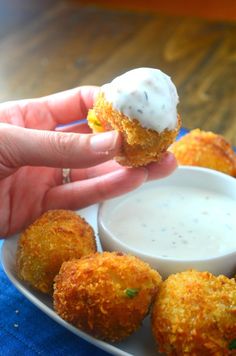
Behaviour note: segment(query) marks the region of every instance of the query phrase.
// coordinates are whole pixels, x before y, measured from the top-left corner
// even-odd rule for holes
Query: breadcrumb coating
[[[160,350],[168,355],[199,356],[213,356],[236,355],[236,350],[230,348],[236,341],[236,283],[234,279],[229,279],[222,275],[217,277],[208,272],[199,272],[195,270],[191,270],[169,276],[167,280],[162,283],[155,301],[152,314],[152,326],[153,334],[159,346]]]
[[[116,130],[122,133],[123,140],[123,144],[120,152],[116,159],[121,165],[130,166],[144,166],[151,162],[160,160],[161,156],[174,141],[179,131],[181,124],[180,116],[178,116],[178,123],[176,129],[172,130],[167,130],[167,129],[160,133],[151,129],[143,128],[137,119],[131,119],[114,109],[110,103],[105,100],[103,92],[100,92],[96,99],[93,109],[89,110],[87,120],[88,118],[88,123],[92,130],[96,133],[112,130]]]
[[[190,132],[177,141],[171,146],[169,150],[174,154],[177,160],[180,165],[190,165],[203,167],[213,169],[235,177],[236,175],[236,155],[231,145],[226,140],[223,136],[210,132],[201,131],[200,129],[195,129]]]
[[[104,252],[90,255],[79,260],[70,261],[63,263],[59,274],[55,277],[54,292],[54,307],[56,312],[65,320],[71,323],[80,329],[92,335],[97,338],[113,342],[122,340],[134,332],[140,325],[143,319],[148,313],[154,297],[161,282],[161,278],[158,272],[150,268],[150,266],[136,257],[116,252]]]
[[[30,284],[31,286],[44,293],[52,293],[53,289],[53,281],[55,276],[58,272],[63,262],[73,258],[78,258],[96,251],[96,245],[94,232],[92,228],[82,217],[78,216],[75,212],[66,210],[52,210],[45,213],[40,217],[23,232],[19,238],[16,259],[17,272],[20,278]]]

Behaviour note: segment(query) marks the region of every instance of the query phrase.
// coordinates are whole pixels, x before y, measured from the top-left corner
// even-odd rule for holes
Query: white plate
[[[2,246],[2,265],[8,277],[15,286],[24,296],[55,321],[67,329],[88,342],[109,353],[112,355],[126,356],[130,355],[141,356],[153,356],[162,355],[157,353],[154,341],[151,332],[150,323],[150,319],[148,316],[139,330],[123,342],[112,344],[98,340],[79,330],[59,317],[54,311],[52,305],[52,299],[48,296],[36,291],[32,289],[18,278],[16,274],[15,263],[15,257],[17,242],[19,235],[15,235],[5,240]],[[97,204],[77,212],[82,216],[92,225],[97,236]],[[98,249],[101,250],[100,242],[97,237]]]

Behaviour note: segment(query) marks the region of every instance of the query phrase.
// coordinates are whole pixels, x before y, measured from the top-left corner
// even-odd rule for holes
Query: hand
[[[97,91],[97,87],[82,87],[41,98],[4,103],[0,105],[0,236],[5,237],[23,229],[46,210],[59,208],[75,210],[86,206],[127,192],[137,187],[147,180],[161,178],[171,173],[176,167],[175,158],[168,152],[159,164],[151,164],[144,168],[124,168],[111,159],[118,153],[121,142],[121,138],[117,132],[108,132],[100,134],[91,134],[87,125],[80,122],[71,126],[58,127],[86,117],[88,109],[92,107],[93,101]],[[62,184],[62,168],[71,168],[71,183]]]

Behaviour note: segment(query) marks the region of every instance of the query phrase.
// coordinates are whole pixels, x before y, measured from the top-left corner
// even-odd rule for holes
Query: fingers
[[[144,168],[135,168],[131,169],[122,167],[121,169],[95,178],[86,180],[63,185],[52,188],[47,194],[44,201],[44,210],[60,208],[75,210],[122,194],[126,193],[136,188],[146,181],[147,177],[147,170]]]
[[[148,180],[152,180],[159,179],[163,178],[169,175],[175,170],[177,166],[177,162],[173,154],[169,152],[166,152],[162,157],[162,159],[157,163],[152,163],[145,167],[148,171]]]
[[[174,157],[171,153],[166,153],[160,162],[150,164],[146,167],[134,168],[126,168],[113,161],[106,162],[95,167],[92,167],[85,170],[72,170],[71,176],[73,183],[57,186],[48,192],[44,203],[46,209],[64,208],[65,209],[78,209],[128,192],[136,188],[148,180],[158,179],[163,178],[171,173],[176,167],[176,161]],[[76,182],[77,179],[82,181]]]
[[[66,124],[72,121],[84,119],[87,117],[88,110],[93,107],[94,100],[99,90],[99,87],[93,86],[83,86],[76,88],[55,94],[45,97],[37,99],[37,101],[40,105],[42,103],[46,104],[51,114],[56,125],[61,124]]]
[[[120,147],[121,141],[120,135],[116,132],[112,131],[96,135],[56,132],[27,129],[11,125],[0,124],[0,139],[1,143],[0,150],[0,162],[7,167],[17,168],[23,166],[42,166],[76,168],[93,166],[111,159],[118,153]]]
[[[99,87],[91,86],[83,86],[77,88],[40,98],[15,101],[4,103],[0,105],[0,113],[2,121],[29,128],[49,130],[53,130],[60,124],[66,124],[77,120],[86,119],[88,111],[93,105],[94,99],[99,91]]]
[[[76,88],[55,94],[42,98],[37,100],[38,103],[46,103],[51,113],[56,124],[65,124],[75,120],[86,119],[88,111],[93,106],[94,100],[99,90],[99,87],[93,86],[82,86],[77,88]]]
[[[177,165],[176,160],[173,154],[167,151],[162,157],[161,161],[149,164],[150,165],[145,166],[148,175],[147,180],[152,180],[164,178],[170,174],[175,170]],[[115,171],[121,169],[121,167],[116,161],[112,160],[93,167],[91,167],[84,169],[75,169],[71,170],[71,175],[70,177],[72,182],[79,180],[89,179]]]
[[[122,168],[116,161],[112,160],[105,162],[96,166],[83,169],[72,169],[71,171],[70,178],[72,182],[74,182],[80,180],[89,179],[104,175],[105,174],[113,172]]]

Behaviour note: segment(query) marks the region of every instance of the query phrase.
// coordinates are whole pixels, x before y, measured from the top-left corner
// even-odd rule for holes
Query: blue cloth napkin
[[[109,354],[90,344],[67,330],[51,319],[25,298],[10,282],[4,272],[0,263],[0,356],[30,356],[34,355],[49,356],[105,356]],[[1,249],[2,242],[0,242]]]
[[[26,355],[59,356],[105,356],[109,354],[92,345],[68,331],[51,319],[37,308],[22,295],[18,291],[11,283],[6,276],[0,263],[0,356],[13,356],[18,355],[22,356]],[[179,137],[186,133],[187,129],[182,129],[180,133]],[[2,243],[0,241],[0,249]]]

